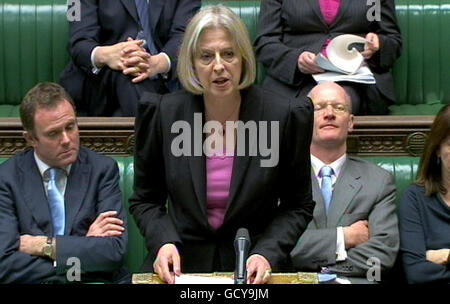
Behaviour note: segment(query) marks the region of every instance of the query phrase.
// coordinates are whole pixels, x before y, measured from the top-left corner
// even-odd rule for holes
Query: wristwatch
[[[49,258],[53,260],[55,259],[55,248],[54,244],[53,239],[52,237],[48,237],[46,243],[43,247],[42,252],[44,256]]]

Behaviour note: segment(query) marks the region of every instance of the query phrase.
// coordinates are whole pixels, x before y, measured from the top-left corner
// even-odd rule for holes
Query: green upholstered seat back
[[[66,0],[0,0],[0,41],[4,42],[0,47],[0,117],[19,115],[17,108],[26,92],[38,82],[49,81],[58,81],[60,74],[69,60],[67,49],[68,33],[68,23],[66,17]],[[390,107],[391,114],[400,114],[429,115],[434,114],[445,104],[450,103],[450,61],[447,56],[450,52],[450,35],[446,32],[450,25],[450,0],[396,0],[396,8],[398,21],[403,37],[403,54],[395,64],[393,71],[397,98],[396,104]],[[222,3],[228,6],[241,17],[248,29],[252,41],[256,38],[260,0],[232,1],[204,0],[201,6]],[[263,66],[258,64],[257,83],[262,83],[265,73]]]
[[[138,228],[133,217],[129,212],[129,199],[133,192],[134,169],[133,164],[133,157],[114,157],[118,164],[121,178],[120,179],[120,184],[123,194],[123,198],[128,217],[128,230],[129,236],[128,249],[126,259],[126,263],[131,273],[141,272],[140,271],[142,264],[147,254],[147,251],[145,241]]]
[[[448,32],[450,25],[450,0],[396,0],[396,9],[398,21],[403,37],[403,50],[402,55],[396,62],[393,70],[397,98],[396,105],[390,108],[392,114],[419,115],[426,115],[435,114],[443,105],[450,103],[450,36]],[[411,105],[422,105],[423,106],[411,107]]]
[[[0,105],[19,105],[26,92],[39,82],[48,81],[58,81],[60,74],[69,60],[67,49],[67,44],[69,32],[66,16],[67,0],[0,0],[0,48]],[[18,116],[18,111],[7,107],[2,111],[1,116]]]

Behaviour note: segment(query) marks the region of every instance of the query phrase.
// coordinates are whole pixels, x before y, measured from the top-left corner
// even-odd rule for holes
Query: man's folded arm
[[[336,260],[336,252],[337,232],[336,228],[322,229],[308,229],[303,234],[292,251],[291,252],[291,259],[294,269],[302,271],[320,271],[320,268],[331,264],[335,264]]]
[[[122,193],[119,186],[119,172],[117,164],[112,159],[106,166],[103,173],[98,181],[97,190],[98,191],[96,207],[99,217],[102,213],[110,211],[117,211],[116,217],[123,221],[124,230],[121,236],[114,236],[94,237],[69,235],[56,237],[56,256],[58,271],[67,266],[67,260],[71,257],[75,257],[80,259],[82,270],[88,272],[104,271],[107,272],[117,270],[122,264],[126,253],[128,238],[126,212],[122,200]]]

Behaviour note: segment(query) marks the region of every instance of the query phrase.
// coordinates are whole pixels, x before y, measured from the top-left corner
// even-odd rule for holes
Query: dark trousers
[[[147,79],[139,83],[132,83],[132,76],[123,75],[121,71],[117,71],[106,68],[104,68],[96,75],[92,73],[85,78],[82,107],[87,116],[117,116],[132,117],[136,116],[137,108],[137,104],[143,92],[148,91],[161,94],[167,93],[168,89],[159,75],[156,79]]]

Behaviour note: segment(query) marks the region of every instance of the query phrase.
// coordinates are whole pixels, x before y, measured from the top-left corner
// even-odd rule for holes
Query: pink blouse
[[[210,157],[206,157],[206,171],[207,183],[206,187],[207,195],[207,210],[208,222],[215,231],[222,226],[227,208],[230,191],[232,172],[234,160],[234,156],[223,155],[219,156],[214,155]]]
[[[320,9],[323,16],[328,26],[330,26],[335,20],[338,14],[341,2],[340,0],[319,0]],[[326,56],[327,56],[326,52],[326,48],[330,41],[330,39],[327,39],[322,48],[321,52]]]

